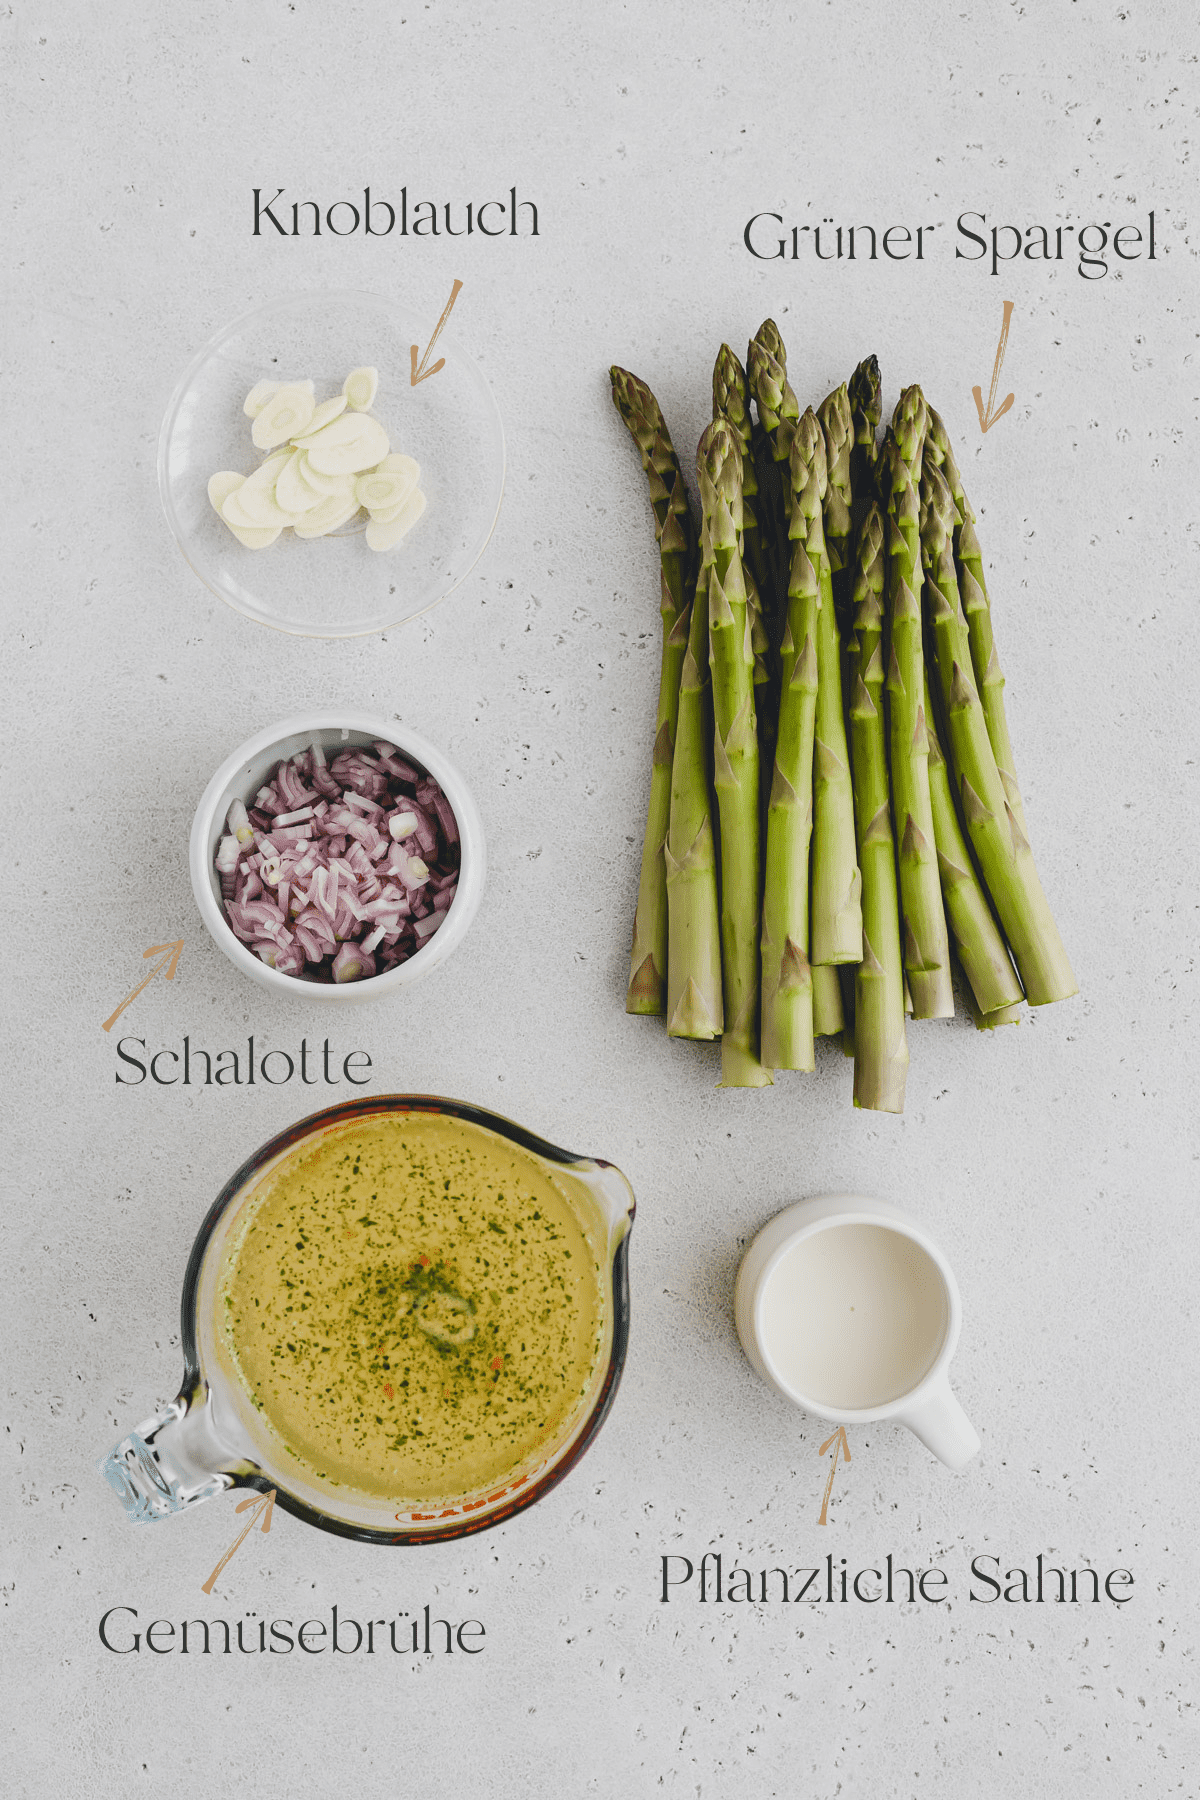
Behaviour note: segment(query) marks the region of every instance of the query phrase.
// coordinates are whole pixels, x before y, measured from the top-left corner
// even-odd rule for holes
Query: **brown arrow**
[[[265,1496],[255,1493],[240,1502],[234,1510],[240,1513],[250,1508],[255,1508],[247,1524],[214,1569],[201,1591],[210,1594],[217,1579],[246,1537],[261,1520],[261,1529],[264,1534],[270,1531],[276,1492],[273,1488]]]
[[[986,409],[983,405],[981,389],[978,385],[972,391],[983,434],[1013,406],[1015,397],[1013,393],[1009,393],[1001,405],[993,412],[1000,372],[1007,344],[1011,317],[1014,307],[1013,301],[1004,301],[1003,306],[1003,319]]]
[[[844,1426],[839,1426],[836,1432],[820,1446],[819,1455],[823,1458],[831,1447],[835,1447],[818,1523],[823,1526],[827,1524],[827,1516],[839,1455],[849,1464],[851,1456]]]
[[[419,347],[413,344],[410,349],[410,385],[414,386],[437,373],[444,367],[445,359],[441,358],[431,367],[426,368],[426,363],[454,305],[463,283],[456,279],[453,284],[450,297],[439,319],[424,355],[418,364]]]
[[[172,943],[152,946],[143,953],[144,960],[164,952],[162,959],[122,1002],[102,1026],[103,1031],[108,1032],[122,1013],[158,973],[165,971],[165,979],[173,981],[184,944],[181,939]]]

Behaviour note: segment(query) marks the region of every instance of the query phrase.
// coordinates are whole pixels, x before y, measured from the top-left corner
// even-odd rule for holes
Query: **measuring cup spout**
[[[900,1422],[907,1426],[934,1455],[952,1470],[961,1470],[981,1449],[981,1440],[950,1388],[948,1377],[944,1373],[898,1415]]]

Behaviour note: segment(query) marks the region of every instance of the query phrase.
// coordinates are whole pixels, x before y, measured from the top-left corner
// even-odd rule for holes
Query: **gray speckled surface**
[[[583,22],[549,6],[199,4],[171,14],[16,2],[0,20],[12,145],[6,189],[6,673],[10,679],[7,1139],[3,1574],[5,1787],[20,1796],[204,1795],[230,1788],[396,1795],[1011,1796],[1047,1791],[1094,1800],[1196,1793],[1195,1331],[1197,382],[1193,20],[1188,6],[894,7],[594,5]],[[988,1038],[961,1022],[915,1030],[904,1120],[855,1114],[839,1055],[763,1094],[715,1092],[716,1060],[621,1010],[657,674],[657,573],[641,471],[606,398],[614,358],[652,382],[682,447],[695,441],[721,336],[739,346],[768,311],[781,322],[800,395],[814,402],[869,349],[882,357],[888,402],[916,376],[948,417],[979,514],[1030,828],[1083,996]],[[637,1189],[631,1354],[616,1410],[583,1465],[543,1503],[500,1531],[421,1553],[350,1546],[284,1518],[241,1549],[211,1601],[198,1588],[235,1533],[231,1499],[134,1531],[94,1473],[94,1459],[178,1384],[178,1282],[202,1212],[238,1160],[324,1095],[116,1087],[114,1046],[98,1024],[137,977],[145,945],[184,935],[177,981],[151,984],[127,1022],[150,1042],[295,1044],[304,1032],[372,1053],[380,1086],[457,1094],[622,1165]],[[453,322],[495,387],[509,436],[509,492],[486,558],[447,605],[381,641],[318,645],[264,633],[210,597],[164,528],[153,477],[157,425],[179,370],[217,325],[271,295],[330,282],[394,293],[432,324],[455,275],[466,282]],[[342,1023],[250,989],[202,932],[185,870],[190,814],[212,767],[270,718],[343,700],[396,715],[441,743],[473,784],[489,832],[491,879],[477,928],[428,986]],[[954,1379],[985,1448],[955,1479],[897,1427],[856,1431],[821,1530],[822,1430],[761,1387],[736,1346],[729,1293],[741,1246],[782,1203],[841,1188],[888,1196],[922,1216],[957,1267],[966,1315]],[[95,1628],[110,1605],[164,1618],[414,1613],[425,1604],[487,1625],[478,1658],[109,1656]],[[658,1604],[658,1556],[713,1548],[752,1567],[895,1558],[948,1570],[950,1599],[937,1607]],[[284,241],[249,237],[251,187],[333,198],[409,193],[477,200],[516,186],[539,205],[539,239]],[[960,210],[1026,223],[1139,218],[1155,207],[1160,256],[1095,281],[1025,262],[995,279],[951,254]],[[802,222],[935,223],[938,255],[917,266],[752,262],[740,231],[762,209]],[[967,1599],[972,1554],[1030,1567],[1037,1555],[1134,1571],[1128,1606],[978,1605]],[[1017,302],[1004,378],[1017,406],[982,440],[968,390],[988,382],[1003,297]]]

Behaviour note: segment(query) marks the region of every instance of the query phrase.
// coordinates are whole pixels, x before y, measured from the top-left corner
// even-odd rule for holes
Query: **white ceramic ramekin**
[[[256,734],[226,759],[211,778],[195,813],[190,840],[190,867],[193,890],[202,919],[218,946],[237,968],[268,990],[307,1002],[347,1005],[380,998],[418,980],[446,960],[461,942],[480,907],[487,859],[481,818],[469,790],[455,766],[425,738],[403,726],[349,709],[293,717]],[[310,747],[317,740],[328,753],[385,740],[437,780],[451,805],[459,829],[461,862],[458,886],[444,923],[422,948],[401,965],[370,978],[340,984],[316,982],[282,974],[266,965],[235,936],[224,914],[214,858],[218,840],[225,830],[228,809],[236,797],[248,806],[278,763]]]

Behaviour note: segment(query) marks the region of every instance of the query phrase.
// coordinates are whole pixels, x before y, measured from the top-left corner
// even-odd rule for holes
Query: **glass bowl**
[[[505,482],[504,434],[496,403],[478,366],[459,348],[453,314],[439,337],[431,361],[445,357],[445,367],[411,386],[410,346],[425,352],[436,319],[416,320],[379,295],[326,289],[263,305],[220,330],[190,363],[170,401],[159,436],[158,483],[167,520],[186,561],[210,590],[248,618],[290,633],[329,639],[379,632],[429,609],[460,583],[478,560],[496,524]],[[218,470],[254,471],[265,455],[253,445],[243,399],[261,379],[314,380],[318,402],[339,393],[349,370],[366,364],[379,369],[379,388],[370,410],[387,431],[392,448],[418,460],[427,507],[419,522],[391,551],[374,552],[366,544],[364,514],[325,538],[302,540],[286,529],[268,549],[247,550],[219,519],[208,498],[207,481]]]
[[[185,1274],[181,1307],[185,1372],[178,1398],[131,1433],[98,1465],[134,1523],[153,1523],[235,1487],[274,1491],[279,1506],[312,1525],[344,1537],[388,1545],[413,1545],[454,1540],[502,1523],[536,1502],[566,1476],[593,1441],[612,1405],[623,1368],[629,1333],[628,1239],[636,1206],[627,1179],[610,1163],[564,1151],[500,1116],[460,1102],[431,1096],[389,1095],[355,1101],[311,1115],[273,1138],[235,1172],[215,1201],[197,1236]],[[247,1209],[273,1173],[326,1134],[342,1132],[358,1120],[393,1119],[432,1113],[495,1136],[538,1164],[573,1211],[595,1259],[605,1305],[597,1357],[586,1391],[552,1436],[492,1485],[439,1504],[366,1495],[304,1471],[250,1400],[222,1348],[217,1316],[223,1268]]]

